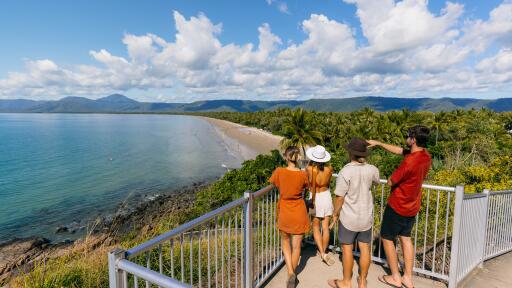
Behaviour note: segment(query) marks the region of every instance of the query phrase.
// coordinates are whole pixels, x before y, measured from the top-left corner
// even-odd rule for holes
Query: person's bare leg
[[[411,237],[399,236],[400,240],[405,262],[404,272],[403,276],[401,280],[403,285],[407,287],[414,287],[413,283],[412,278],[414,255],[414,248],[412,242]]]
[[[343,275],[343,279],[337,283],[339,287],[348,288],[352,287],[352,274],[354,261],[353,252],[353,245],[345,244],[341,244],[342,250],[342,257]]]
[[[292,235],[292,259],[293,273],[295,273],[297,267],[299,262],[301,251],[301,244],[303,237],[302,233],[298,235]]]
[[[401,276],[399,271],[398,262],[398,257],[394,243],[392,240],[382,239],[384,249],[387,261],[388,264],[391,271],[391,275],[385,277],[386,281],[392,284],[397,286],[401,286]]]
[[[290,241],[291,239],[290,234],[280,231],[281,237],[281,243],[283,255],[285,260],[286,266],[288,272],[288,276],[289,276],[295,273],[294,272],[292,257],[292,249]]]
[[[323,253],[325,253],[329,246],[330,231],[329,228],[330,220],[331,216],[327,216],[323,218],[322,223],[322,239],[323,249],[324,247]]]
[[[320,256],[324,256],[323,255],[325,251],[325,248],[323,244],[322,235],[320,230],[321,220],[323,219],[316,217],[314,217],[313,220],[313,235],[315,242],[317,246],[318,251],[320,252]]]
[[[368,271],[370,266],[370,244],[368,243],[358,242],[359,249],[360,253],[359,262],[359,267],[360,269],[358,282],[359,288],[366,288]]]

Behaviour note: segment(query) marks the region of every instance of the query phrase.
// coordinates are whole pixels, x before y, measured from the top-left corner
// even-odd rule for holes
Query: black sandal
[[[297,280],[296,274],[293,274],[288,278],[287,283],[287,288],[295,288],[296,286],[296,278]]]

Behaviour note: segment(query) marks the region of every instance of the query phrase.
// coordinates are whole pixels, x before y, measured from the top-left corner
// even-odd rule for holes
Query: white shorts
[[[322,192],[316,193],[315,202],[315,217],[322,218],[328,216],[332,216],[333,212],[333,208],[332,197],[330,191],[331,190],[327,190]]]

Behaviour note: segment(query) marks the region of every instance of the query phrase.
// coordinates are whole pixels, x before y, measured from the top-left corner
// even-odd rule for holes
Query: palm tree
[[[442,111],[435,114],[433,119],[431,123],[432,128],[436,130],[435,144],[437,145],[438,144],[439,132],[444,129],[447,116],[447,113],[443,111]]]
[[[283,148],[290,145],[295,145],[300,147],[305,155],[305,145],[313,145],[317,143],[322,142],[322,133],[314,129],[314,124],[309,113],[305,111],[301,108],[297,108],[296,110],[292,111],[290,115],[283,120],[283,124],[284,137],[282,141],[281,140],[281,145]]]

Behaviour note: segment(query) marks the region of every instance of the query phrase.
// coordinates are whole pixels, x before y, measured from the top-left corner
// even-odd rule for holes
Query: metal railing
[[[109,273],[110,287],[120,288],[146,286],[173,287],[261,287],[284,262],[281,250],[279,232],[276,227],[276,208],[279,192],[271,185],[256,192],[246,192],[243,197],[126,251],[120,249],[109,253]],[[448,187],[423,184],[422,205],[413,228],[412,238],[415,254],[413,272],[447,282],[450,288],[455,287],[475,268],[486,260],[512,250],[512,191],[485,192],[478,194],[464,194],[464,186]],[[390,191],[384,179],[373,189],[374,205],[374,224],[372,228],[372,261],[379,263],[386,263],[379,235],[383,214]],[[336,227],[331,239],[330,248],[339,251]],[[306,237],[307,242],[312,242],[312,237]]]
[[[487,210],[488,192],[484,193],[478,194],[465,194],[463,199],[462,210],[462,216],[460,230],[459,247],[457,263],[456,281],[459,282],[465,277],[477,266],[483,264],[483,255],[485,244],[486,225],[487,219]]]
[[[512,251],[512,190],[508,190],[506,191],[494,191],[488,193],[488,208],[486,234],[486,241],[484,259],[487,260],[505,253]]]
[[[153,284],[162,287],[259,287],[284,261],[281,253],[279,232],[274,225],[278,192],[273,186],[268,186],[256,192],[246,192],[243,197],[126,251],[119,249],[109,254],[110,287],[152,287]]]
[[[422,198],[422,205],[420,210],[416,217],[415,224],[412,231],[412,238],[415,253],[413,271],[417,273],[442,280],[449,281],[450,260],[452,255],[450,247],[452,247],[451,243],[452,225],[448,224],[453,222],[455,199],[456,201],[455,193],[457,189],[463,194],[463,186],[449,187],[423,184],[422,189],[423,189]],[[372,229],[371,252],[372,250],[371,258],[373,262],[380,263],[386,263],[385,256],[379,234],[383,216],[390,190],[386,184],[387,180],[380,180],[380,185],[374,186],[373,193],[374,203],[375,203],[373,211],[374,223]],[[338,225],[336,225],[331,239],[329,248],[340,252],[337,236]],[[308,235],[305,240],[309,243],[314,244],[312,235]],[[355,248],[354,255],[359,256],[357,245],[354,245]]]
[[[450,286],[455,287],[456,283],[460,283],[467,276],[477,267],[482,266],[483,262],[508,252],[512,251],[512,191],[490,191],[486,189],[482,193],[472,194],[465,194],[462,201],[460,212],[456,212],[456,224],[460,221],[459,228],[454,228],[454,242],[458,243],[459,249],[457,253],[458,257],[455,265],[454,273],[450,273]]]

